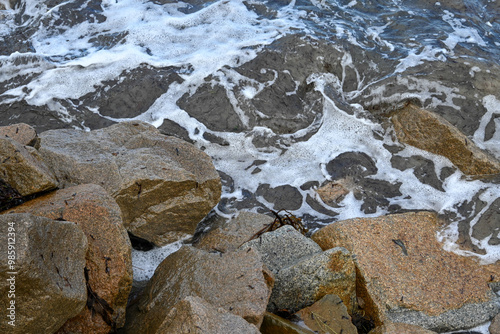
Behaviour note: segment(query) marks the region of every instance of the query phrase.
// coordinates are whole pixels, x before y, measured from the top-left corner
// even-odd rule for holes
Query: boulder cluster
[[[402,213],[373,218],[359,218],[336,222],[309,235],[291,224],[272,230],[267,228],[281,218],[241,210],[229,219],[209,213],[221,198],[221,180],[208,155],[183,140],[162,134],[150,124],[135,121],[116,124],[106,128],[87,132],[67,129],[51,130],[38,134],[25,123],[0,128],[0,211],[0,307],[4,315],[0,325],[1,333],[128,333],[132,334],[189,333],[416,333],[446,332],[470,328],[491,320],[490,333],[500,333],[500,296],[500,269],[497,264],[481,265],[472,258],[446,252],[435,236],[443,224],[437,213],[424,211]],[[151,279],[143,284],[134,284],[131,256],[131,237],[136,237],[158,246],[185,239],[184,246],[161,262]],[[463,149],[471,149],[472,154],[448,158],[464,160],[455,164],[472,174],[496,174],[500,166],[447,128],[444,124],[441,136]],[[424,111],[407,113],[403,110],[393,120],[398,138],[413,145],[421,144],[420,133],[405,124],[404,117],[420,117],[416,122],[440,122]],[[324,203],[336,203],[345,193],[341,182],[317,190]],[[439,154],[441,148],[430,144],[423,148]]]

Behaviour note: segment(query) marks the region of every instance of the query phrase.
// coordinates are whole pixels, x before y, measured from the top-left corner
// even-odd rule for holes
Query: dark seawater
[[[54,128],[72,127],[90,130],[133,119],[148,121],[164,132],[189,140],[212,157],[223,180],[223,198],[216,210],[219,215],[229,215],[239,208],[267,213],[271,210],[288,209],[314,228],[342,219],[415,210],[434,210],[449,220],[449,225],[440,236],[447,248],[461,254],[478,256],[485,264],[500,260],[499,178],[477,180],[466,177],[445,158],[398,143],[385,116],[409,101],[443,116],[477,145],[500,159],[500,5],[498,1],[475,0],[295,1],[265,1],[73,0],[21,0],[12,4],[1,1],[9,9],[0,11],[0,125],[26,121],[41,131]],[[346,168],[349,193],[335,207],[323,203],[315,191],[319,186],[335,178],[340,168]],[[462,232],[477,253],[459,250],[455,243]]]

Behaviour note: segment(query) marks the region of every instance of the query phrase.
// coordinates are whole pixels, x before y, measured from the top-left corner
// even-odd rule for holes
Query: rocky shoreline
[[[17,124],[0,128],[0,237],[0,279],[2,319],[0,331],[11,333],[353,333],[438,333],[469,329],[491,320],[490,333],[500,333],[500,269],[498,264],[480,265],[473,257],[464,257],[445,251],[435,236],[447,223],[433,211],[403,212],[380,217],[351,219],[337,222],[308,234],[299,219],[287,211],[271,212],[267,215],[241,210],[229,219],[210,213],[221,197],[221,179],[209,156],[186,141],[165,135],[148,123],[133,121],[88,132],[67,129],[51,130],[38,134],[27,124]],[[445,156],[466,174],[479,178],[500,172],[500,163],[466,140],[465,136],[440,117],[410,104],[391,117],[399,141]],[[181,249],[165,258],[148,282],[134,282],[131,257],[132,245],[130,237],[143,239],[158,247],[179,240],[185,240]],[[316,188],[322,202],[334,207],[354,187],[363,187],[363,179],[349,183],[344,169],[350,165],[331,163],[333,180]],[[421,129],[434,128],[432,136]],[[437,135],[442,145],[435,145]]]

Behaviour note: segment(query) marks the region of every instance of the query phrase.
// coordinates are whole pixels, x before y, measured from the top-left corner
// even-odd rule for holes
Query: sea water
[[[89,126],[77,114],[84,111],[113,121],[142,120],[160,127],[165,120],[173,120],[186,130],[190,139],[212,157],[217,170],[230,176],[234,183],[233,187],[224,187],[222,197],[229,205],[224,209],[217,207],[219,215],[231,216],[231,204],[243,200],[248,193],[255,194],[260,185],[267,184],[272,188],[290,184],[301,193],[302,205],[291,212],[317,227],[343,219],[387,214],[391,204],[406,210],[431,210],[454,217],[449,225],[436,236],[447,250],[466,256],[475,256],[485,265],[500,260],[500,245],[488,244],[492,236],[500,236],[498,228],[481,241],[471,236],[471,240],[484,254],[461,250],[457,245],[459,220],[468,218],[472,227],[500,194],[500,185],[496,182],[468,178],[457,169],[444,179],[441,190],[421,182],[412,169],[402,170],[393,167],[388,146],[398,145],[392,133],[372,118],[362,105],[389,104],[411,99],[420,101],[428,110],[444,108],[451,117],[469,102],[485,109],[477,126],[468,133],[468,139],[500,160],[500,94],[498,82],[482,82],[467,92],[457,88],[452,76],[440,78],[433,70],[460,63],[470,81],[491,72],[483,60],[500,67],[500,7],[493,0],[435,1],[374,0],[272,1],[240,0],[203,1],[91,0],[46,1],[22,0],[12,9],[8,1],[2,0],[6,10],[0,11],[0,43],[8,44],[10,38],[21,31],[25,39],[0,50],[0,107],[22,102],[29,106],[47,108],[59,121],[88,130]],[[258,82],[230,69],[249,62],[274,41],[291,34],[297,34],[331,44],[343,53],[341,74],[310,73],[307,81],[324,99],[321,117],[308,126],[293,133],[280,134],[265,126],[248,127],[249,119],[241,104],[256,97],[269,83]],[[363,202],[350,193],[340,202],[334,216],[316,211],[305,199],[309,196],[323,204],[312,186],[304,190],[300,186],[312,181],[322,184],[331,178],[325,167],[328,162],[345,152],[363,152],[375,162],[377,171],[371,178],[399,185],[401,195],[389,198],[390,204],[368,213],[362,209]],[[176,67],[183,81],[171,83],[166,91],[143,113],[132,118],[103,116],[98,106],[85,105],[82,97],[108,90],[109,82],[122,80],[121,75],[141,66],[156,68]],[[193,94],[210,76],[217,77],[242,124],[247,127],[244,131],[214,131],[179,107],[178,101],[186,94]],[[134,252],[134,276],[147,279],[161,259],[180,246],[175,244],[149,256]],[[421,156],[434,162],[435,175],[454,167],[448,159],[406,145],[397,155],[401,157]],[[466,217],[457,209],[475,196],[486,205],[480,210],[474,210]],[[205,140],[205,133],[214,134],[228,142],[225,147]],[[255,144],[256,137],[274,138],[266,148]],[[271,209],[274,205],[257,194],[255,200]],[[366,54],[363,67],[353,49]],[[257,160],[262,161],[257,175],[251,165]],[[333,86],[340,100],[334,99],[328,92]]]

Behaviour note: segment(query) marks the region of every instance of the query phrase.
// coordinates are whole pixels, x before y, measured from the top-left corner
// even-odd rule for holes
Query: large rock
[[[22,123],[13,124],[8,126],[0,126],[0,138],[10,138],[18,142],[23,145],[36,146],[38,138],[37,134],[34,128],[28,124]]]
[[[71,221],[79,225],[87,237],[89,246],[85,268],[88,281],[88,306],[77,316],[67,321],[58,333],[107,333],[113,328],[124,326],[127,301],[132,285],[131,245],[127,232],[123,226],[119,207],[114,200],[103,188],[97,185],[90,184],[76,186],[59,190],[25,203],[8,212],[26,212],[53,219]]]
[[[321,334],[339,333],[348,334],[357,334],[358,330],[353,324],[349,315],[346,307],[342,301],[338,296],[329,294],[324,296],[324,297],[309,307],[301,310],[297,313],[307,326],[311,329]]]
[[[177,240],[193,233],[197,224],[219,201],[221,192],[220,179],[209,157],[192,145],[177,138],[164,136],[154,126],[141,122],[124,122],[104,129],[87,132],[71,130],[52,130],[40,134],[41,142],[40,152],[48,165],[52,168],[62,186],[75,184],[90,183],[101,185],[115,198],[122,211],[124,224],[128,231],[137,236],[161,246]]]
[[[62,221],[56,221],[42,217],[37,217],[30,214],[1,214],[0,219],[0,306],[4,315],[0,325],[0,332],[17,334],[34,333],[53,333],[63,325],[65,321],[77,315],[85,306],[87,299],[87,290],[84,276],[85,256],[87,249],[87,239],[79,226],[72,222]]]
[[[321,247],[316,243],[299,232],[293,227],[288,224],[274,231],[263,233],[257,238],[246,243],[242,248],[256,248],[262,256],[262,260],[273,273],[278,274],[283,269],[299,262],[314,255],[322,253]]]
[[[489,327],[489,330],[490,334],[500,334],[500,312],[492,321]]]
[[[391,118],[397,136],[399,141],[447,158],[461,170],[464,174],[471,175],[487,175],[500,173],[500,162],[485,152],[480,149],[462,133],[450,123],[439,115],[430,112],[419,108],[411,104],[409,104],[401,110],[395,113]]]
[[[351,251],[355,259],[357,276],[357,295],[365,301],[365,310],[378,327],[386,320],[412,324],[436,331],[447,331],[473,327],[491,319],[500,309],[499,299],[487,284],[498,275],[492,266],[486,267],[481,266],[472,259],[444,251],[436,239],[436,235],[439,225],[437,214],[430,212],[412,212],[373,218],[357,218],[335,223],[319,230],[311,237],[324,249],[342,246]]]
[[[189,296],[180,301],[170,310],[161,326],[154,333],[197,334],[214,334],[227,333],[250,334],[260,334],[259,330],[254,325],[250,324],[242,318],[226,311],[221,308],[216,308],[201,298]],[[153,332],[147,332],[152,334]]]
[[[231,219],[217,222],[215,226],[209,232],[202,236],[200,240],[193,244],[195,247],[209,251],[215,251],[226,252],[235,250],[243,244],[248,241],[266,227],[273,223],[274,219],[266,215],[244,211],[239,211],[237,215]]]
[[[274,281],[273,275],[264,266],[257,251],[253,249],[241,250],[224,254],[217,252],[211,253],[189,246],[183,246],[180,250],[168,257],[159,265],[144,291],[139,301],[133,305],[127,316],[126,333],[155,333],[162,324],[169,311],[180,300],[188,296],[199,296],[215,307],[220,308],[242,317],[249,322],[259,327],[264,315]]]
[[[337,294],[350,309],[355,291],[355,273],[354,264],[350,254],[346,249],[340,247],[323,252],[315,242],[301,234],[291,226],[286,225],[275,231],[262,234],[259,238],[246,243],[242,248],[256,248],[262,255],[263,262],[275,274],[275,283],[267,310],[273,313],[283,309],[293,313],[317,301],[327,294]]]
[[[25,196],[56,188],[57,184],[56,178],[49,170],[34,148],[24,145],[10,138],[0,138],[0,176],[23,196]]]
[[[383,325],[376,328],[370,331],[369,334],[435,334],[436,332],[428,330],[418,326],[402,323],[393,323],[389,321]]]
[[[292,322],[278,316],[272,313],[266,312],[263,322],[260,328],[260,332],[263,334],[313,334],[315,333]]]

